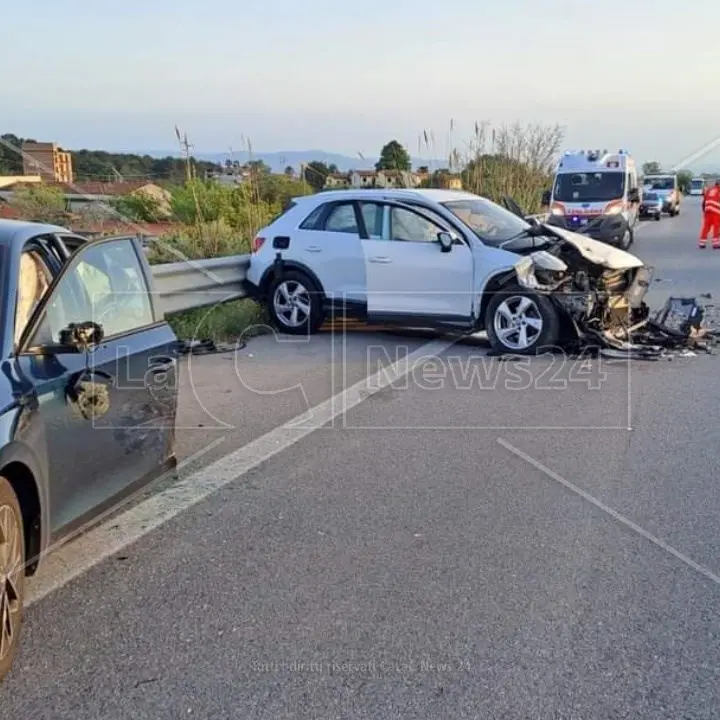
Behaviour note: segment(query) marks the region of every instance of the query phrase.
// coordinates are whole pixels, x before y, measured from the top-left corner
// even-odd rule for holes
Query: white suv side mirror
[[[439,243],[441,247],[442,252],[450,252],[452,248],[453,244],[453,238],[451,234],[447,232],[439,232],[437,237]]]

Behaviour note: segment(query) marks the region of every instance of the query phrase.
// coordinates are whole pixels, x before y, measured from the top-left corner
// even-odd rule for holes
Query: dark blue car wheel
[[[0,682],[11,668],[18,647],[22,618],[24,595],[25,565],[25,550],[23,520],[21,510],[15,493],[8,480],[0,476]]]

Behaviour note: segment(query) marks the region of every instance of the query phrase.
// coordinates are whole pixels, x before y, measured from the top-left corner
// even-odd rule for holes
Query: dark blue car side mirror
[[[102,326],[91,321],[80,323],[72,323],[60,332],[60,344],[65,347],[71,347],[76,349],[81,352],[85,351],[98,344],[103,340],[104,334]]]

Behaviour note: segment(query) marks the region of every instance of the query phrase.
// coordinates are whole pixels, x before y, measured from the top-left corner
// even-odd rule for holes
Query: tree
[[[329,165],[328,169],[330,174],[339,174],[339,169],[337,165],[333,163]]]
[[[164,219],[166,219],[162,210],[160,201],[154,197],[145,193],[137,193],[116,198],[111,201],[110,205],[126,219],[138,223],[156,223]]]
[[[127,153],[110,153],[103,151],[83,149],[71,152],[74,175],[77,180],[110,181],[117,180],[118,173],[126,179],[147,178],[154,181],[165,180],[173,182],[184,182],[187,174],[186,159],[168,156],[164,158],[155,158],[148,155],[139,155]],[[220,168],[217,163],[199,161],[191,157],[189,160],[196,177],[202,177],[211,172],[215,172]]]
[[[188,225],[196,225],[200,223],[216,222],[232,215],[232,191],[229,187],[215,183],[198,180],[193,180],[173,189],[170,202],[173,218],[181,223]]]
[[[276,204],[283,208],[286,207],[289,202],[293,197],[300,196],[307,194],[307,185],[300,180],[293,177],[270,174],[261,178],[257,185],[257,196],[261,202],[265,202],[272,205]]]
[[[295,176],[295,171],[293,167],[291,166],[287,166],[284,170],[284,175],[289,178],[294,178]]]
[[[327,178],[330,173],[329,167],[324,163],[320,161],[312,161],[305,166],[303,175],[306,182],[317,192],[323,189]]]
[[[680,191],[684,194],[689,194],[690,190],[691,183],[693,176],[691,172],[684,170],[677,172],[678,184]]]
[[[421,183],[421,187],[426,188],[447,188],[449,185],[449,178],[453,177],[449,168],[442,168],[431,172],[433,173],[427,172],[427,176]],[[421,173],[420,169],[418,169],[418,173],[424,174],[426,173]]]
[[[270,175],[271,169],[263,160],[253,160],[246,163],[246,168],[249,173],[251,180],[255,182],[259,181],[262,178]]]
[[[24,140],[10,133],[0,135],[0,175],[8,175],[12,176],[23,175],[23,161],[21,151],[23,141]]]
[[[642,167],[642,171],[643,175],[647,175],[656,174],[661,172],[661,166],[659,162],[655,161],[651,161],[643,164]]]
[[[450,169],[461,168],[462,186],[470,192],[499,201],[505,196],[512,197],[527,214],[539,211],[542,192],[552,184],[552,174],[563,139],[564,129],[557,125],[549,126],[516,124],[494,128],[484,123],[476,125],[474,138],[469,146],[469,156],[462,158],[452,153],[450,159]]]
[[[375,170],[411,171],[411,160],[408,152],[398,141],[392,140],[382,148],[379,160],[375,166]]]

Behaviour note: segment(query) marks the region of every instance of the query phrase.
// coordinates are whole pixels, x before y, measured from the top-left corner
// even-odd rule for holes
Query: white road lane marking
[[[537,469],[548,477],[589,502],[617,521],[624,525],[653,544],[659,547],[683,563],[720,586],[720,576],[700,564],[624,516],[547,467],[528,454],[501,438],[497,438],[498,443],[512,453]]]
[[[242,476],[265,461],[283,451],[391,384],[412,372],[414,364],[438,355],[451,347],[456,341],[436,340],[428,343],[401,359],[340,392],[295,418],[172,485],[165,490],[136,505],[102,525],[97,526],[47,557],[40,567],[37,576],[29,580],[26,607],[31,606],[100,563]]]

